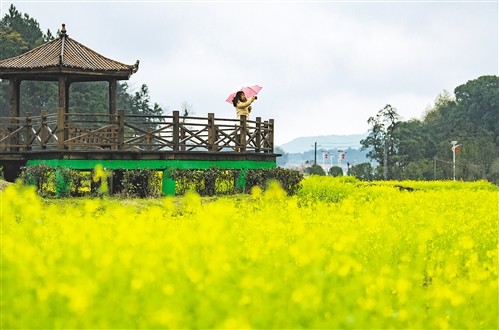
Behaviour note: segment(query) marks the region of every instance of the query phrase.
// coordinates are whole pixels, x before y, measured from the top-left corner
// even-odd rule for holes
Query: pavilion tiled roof
[[[129,65],[107,58],[69,37],[66,33],[64,23],[63,28],[59,37],[36,48],[17,56],[0,61],[0,77],[6,74],[11,74],[14,72],[46,72],[61,73],[66,71],[81,74],[104,73],[121,76],[125,75],[127,78],[138,70],[138,61],[133,65]]]

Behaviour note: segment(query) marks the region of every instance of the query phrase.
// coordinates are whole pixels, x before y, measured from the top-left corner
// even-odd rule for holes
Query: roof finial
[[[66,37],[67,35],[65,25],[63,22],[62,27],[60,34],[60,37]]]

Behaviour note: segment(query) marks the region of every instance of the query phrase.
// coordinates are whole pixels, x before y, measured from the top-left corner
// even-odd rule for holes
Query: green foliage
[[[151,197],[155,198],[161,196],[162,176],[161,172],[146,169],[138,170],[118,170],[110,171],[98,166],[90,172],[81,171],[60,167],[51,167],[40,164],[23,168],[21,174],[21,178],[25,184],[35,186],[38,194],[43,197],[58,197],[81,196],[89,194],[93,196],[102,196],[109,193],[128,198],[146,198]],[[236,184],[242,174],[241,170],[230,170],[214,168],[204,170],[186,169],[172,169],[165,174],[176,181],[176,195],[183,195],[191,191],[193,191],[202,196],[229,195],[241,192],[237,189]],[[264,190],[268,189],[271,182],[277,181],[288,195],[293,195],[301,186],[302,174],[297,171],[275,167],[277,168],[245,170],[247,192],[251,192],[251,188],[258,186]],[[109,185],[110,181],[113,185],[110,189]]]
[[[103,114],[108,113],[109,103],[108,86],[108,82],[76,82],[71,84],[69,93],[71,94],[69,107],[73,110],[74,113],[96,114]],[[97,118],[87,118],[87,120],[94,120]]]
[[[333,166],[329,168],[328,173],[330,175],[335,177],[338,176],[342,176],[344,175],[343,170],[341,167],[337,166]]]
[[[203,196],[209,196],[231,194],[239,192],[236,183],[242,174],[240,170],[225,170],[214,168],[205,170],[179,169],[173,169],[168,172],[168,176],[172,177],[176,182],[176,194],[182,195],[189,191],[194,191]],[[272,181],[277,181],[288,195],[293,195],[300,187],[300,183],[302,179],[302,174],[297,171],[277,167],[269,169],[253,169],[245,171],[246,179],[246,191],[250,192],[252,188],[257,186],[265,190]]]
[[[12,4],[8,12],[0,21],[0,60],[20,55],[54,38],[49,29],[45,35],[41,31],[38,22],[27,14],[22,14]],[[107,114],[109,107],[108,82],[73,82],[70,87],[70,102],[69,106],[73,113],[84,113]],[[38,116],[42,110],[51,113],[56,113],[58,104],[58,82],[30,81],[24,81],[21,85],[21,94],[20,98],[22,115],[29,113]],[[125,83],[117,83],[117,105],[120,109],[124,109],[127,113],[149,115],[159,115],[163,113],[163,109],[156,103],[151,104],[148,86],[144,84],[136,91],[129,91],[129,86]],[[0,85],[0,116],[9,116],[9,98],[8,94],[9,80],[1,80]]]
[[[393,162],[392,156],[395,154],[396,148],[396,141],[394,132],[399,118],[397,109],[388,104],[384,108],[380,109],[375,117],[370,117],[367,124],[371,125],[368,136],[364,139],[360,141],[363,150],[368,150],[367,157],[377,162],[382,167],[384,167],[386,162],[388,169]],[[390,173],[388,173],[388,178],[390,178]]]
[[[435,170],[434,161],[430,160],[423,159],[415,161],[408,163],[406,167],[404,168],[404,172],[399,175],[401,177],[406,180],[433,180],[436,175]]]
[[[22,167],[20,175],[20,179],[27,185],[36,186],[36,192],[41,196],[47,196],[49,181],[50,176],[52,176],[54,172],[54,168],[47,166],[43,164],[38,165],[34,166]]]
[[[374,170],[371,164],[366,162],[367,163],[356,164],[358,165],[352,165],[350,169],[348,174],[356,178],[361,180],[365,180],[369,181],[374,179]]]
[[[55,187],[56,195],[60,197],[69,197],[70,195],[70,188],[74,170],[72,170],[68,168],[64,168],[60,167],[62,168],[57,168],[55,171]]]
[[[307,174],[314,175],[318,175],[322,176],[326,175],[326,173],[322,167],[319,165],[315,164],[310,167],[306,168],[305,171]]]
[[[0,21],[0,35],[2,47],[0,47],[0,59],[3,59],[15,56],[40,45],[45,41],[44,36],[39,27],[39,23],[27,14],[23,14],[17,10],[12,3],[8,11]]]
[[[468,81],[468,82],[455,88],[454,92],[456,100],[466,117],[473,125],[473,129],[471,133],[476,133],[481,130],[492,133],[492,141],[499,145],[499,77],[490,75],[488,76],[482,76],[477,79]]]
[[[385,161],[387,162],[387,179],[448,179],[453,177],[452,160],[451,141],[458,141],[461,147],[461,153],[456,156],[456,178],[462,180],[470,180],[485,179],[499,184],[496,167],[499,157],[499,76],[482,76],[455,88],[455,97],[446,91],[436,99],[434,108],[428,110],[422,121],[417,120],[399,121],[395,109],[388,106],[378,112],[377,116],[369,118],[368,122],[371,126],[369,136],[361,142],[364,150],[369,150],[368,157],[380,165],[375,171],[375,178],[383,178]]]
[[[36,47],[51,39],[51,34],[49,30],[45,36],[39,28],[39,23],[28,15],[19,12],[12,4],[8,11],[0,21],[0,60],[12,57],[19,55]],[[56,91],[49,87],[51,83],[46,83],[26,81],[21,86],[21,107],[24,113],[30,112],[38,115],[41,111],[57,103],[52,103],[50,95]],[[0,116],[9,116],[9,101],[8,96],[9,80],[2,80],[0,83]]]
[[[84,184],[88,178],[84,173],[72,169],[61,167],[52,167],[42,164],[24,167],[21,170],[20,178],[24,184],[36,187],[36,193],[43,197],[59,197],[82,196],[84,191]]]
[[[234,174],[227,170],[222,170],[214,168],[203,170],[204,184],[204,195],[209,196],[213,196],[217,194],[226,194],[234,192]]]
[[[299,190],[301,186],[300,184],[304,176],[298,171],[276,167],[269,169],[254,169],[247,172],[246,180],[246,184],[247,188],[251,189],[253,187],[257,186],[265,190],[269,187],[270,182],[277,181],[280,185],[286,192],[290,196],[295,194]]]
[[[2,27],[0,30],[0,43],[3,45],[0,48],[0,59],[3,59],[15,56],[19,52],[25,50],[25,51],[29,49],[27,42],[23,38],[21,34],[8,28]]]
[[[37,117],[43,111],[50,113],[54,113],[58,106],[58,86],[57,82],[33,81],[24,81],[21,85],[21,95],[20,99],[22,112],[21,115],[26,115],[29,113]]]
[[[81,197],[87,194],[90,190],[90,184],[91,180],[90,173],[91,172],[87,171],[69,170],[70,174],[70,196],[75,197]]]
[[[169,171],[167,175],[176,181],[176,194],[182,195],[189,191],[194,191],[203,196],[213,196],[219,194],[231,194],[235,192],[235,181],[239,171],[231,170],[224,170],[216,168],[211,168],[206,170],[184,169],[173,169]]]
[[[161,193],[161,178],[156,171],[145,169],[139,169],[135,170],[130,170],[124,171],[123,175],[122,184],[122,192],[123,196],[130,198],[138,197],[140,198],[153,197],[159,197]]]

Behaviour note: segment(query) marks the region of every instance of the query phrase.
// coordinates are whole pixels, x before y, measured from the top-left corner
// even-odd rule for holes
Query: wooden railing
[[[213,113],[209,113],[207,118],[201,117],[180,116],[178,111],[174,111],[170,116],[150,116],[125,114],[120,109],[117,114],[85,114],[81,113],[53,114],[43,113],[39,116],[13,117],[0,117],[0,152],[15,152],[51,150],[80,150],[84,151],[101,150],[148,151],[186,151],[223,152],[227,151],[265,153],[273,153],[273,143],[274,125],[273,120],[263,121],[258,117],[254,120],[247,120],[244,116],[240,119],[230,119],[216,118]]]

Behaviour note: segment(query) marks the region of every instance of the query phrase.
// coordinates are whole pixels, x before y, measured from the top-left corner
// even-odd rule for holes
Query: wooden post
[[[124,110],[118,110],[118,132],[117,130],[118,138],[118,150],[123,150],[124,148]]]
[[[46,149],[47,135],[47,126],[48,128],[47,119],[47,112],[42,110],[41,115],[40,131],[39,135],[41,147],[42,151],[44,149]]]
[[[117,90],[117,80],[114,78],[109,80],[109,89],[108,87],[109,93],[109,114],[114,115],[116,114],[116,110]]]
[[[218,147],[216,144],[217,138],[217,134],[216,130],[214,113],[208,113],[208,137],[209,151],[217,151]]]
[[[258,153],[260,152],[261,146],[262,128],[261,117],[257,117],[256,120],[256,135],[255,148],[255,152]]]
[[[239,151],[244,152],[246,151],[246,138],[247,126],[246,117],[245,115],[241,115],[240,118],[240,129],[239,133],[240,137],[239,142],[240,146],[239,147]]]
[[[56,133],[58,149],[63,150],[65,146],[64,144],[65,136],[65,120],[66,116],[63,108],[59,108],[58,110],[57,117],[57,128]]]
[[[271,119],[269,121],[269,143],[270,153],[274,153],[274,121],[275,120]]]
[[[16,117],[12,119],[10,128],[11,132],[15,132],[18,129],[19,125],[17,118],[20,117],[20,87],[21,81],[14,78],[9,81],[9,90],[10,112],[10,117]],[[19,151],[17,146],[19,143],[18,139],[15,135],[11,135],[10,140],[11,147],[11,151]]]
[[[62,151],[65,147],[64,142],[67,135],[66,132],[65,122],[67,110],[68,93],[67,82],[65,77],[59,77],[59,103],[57,119],[57,130],[56,134],[58,141],[58,149]]]
[[[10,112],[10,116],[13,117],[19,117],[20,115],[20,87],[21,81],[17,79],[14,78],[10,80],[9,85],[9,92]]]
[[[179,128],[180,124],[179,119],[179,111],[173,111],[173,133],[172,131],[173,137],[172,135],[173,143],[173,150],[175,151],[179,151]]]
[[[179,141],[180,149],[181,151],[185,151],[186,149],[186,139],[185,141],[186,132],[184,126],[181,126],[180,128],[180,132]]]
[[[33,135],[31,127],[32,127],[32,113],[30,112],[28,112],[26,116],[26,121],[25,128],[26,132],[25,137],[26,137],[25,146],[25,150],[31,150],[31,136]]]
[[[69,112],[69,91],[71,82],[67,80],[65,82],[65,93],[64,91],[65,97],[65,104],[64,102],[65,113],[68,114]],[[66,137],[67,139],[67,136]]]
[[[146,131],[146,138],[147,150],[152,150],[152,142],[153,140],[151,132],[152,130],[149,126]]]
[[[112,78],[108,80],[108,84],[109,118],[109,122],[113,125],[109,132],[109,136],[111,143],[111,147],[110,145],[111,150],[115,150],[119,147],[115,145],[116,138],[115,134],[118,134],[115,130],[115,124],[117,124],[117,116],[116,118],[117,111],[116,107],[117,101],[117,82],[116,78]]]

